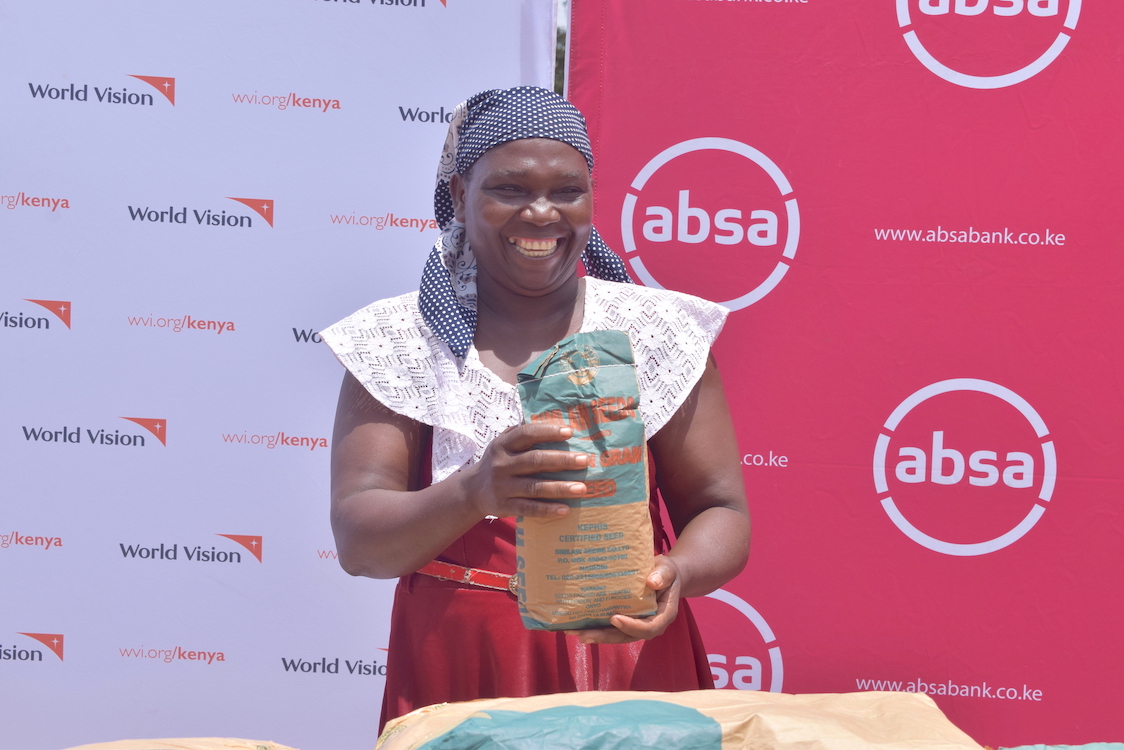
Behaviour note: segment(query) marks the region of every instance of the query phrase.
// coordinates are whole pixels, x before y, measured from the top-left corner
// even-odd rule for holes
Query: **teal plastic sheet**
[[[721,750],[722,730],[718,722],[695,709],[661,701],[630,700],[595,707],[561,706],[531,712],[503,711],[487,711],[471,717],[444,734],[420,746],[419,750],[595,750],[635,750],[639,748],[655,748],[659,750]]]

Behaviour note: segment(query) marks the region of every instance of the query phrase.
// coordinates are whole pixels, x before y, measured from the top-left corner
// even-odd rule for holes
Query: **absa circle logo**
[[[782,654],[774,633],[765,619],[756,609],[739,597],[723,589],[718,589],[703,597],[692,599],[691,607],[702,630],[708,652],[707,657],[717,689],[759,690],[782,693],[784,674]]]
[[[1070,34],[1076,27],[1081,8],[1081,0],[1069,0],[1064,17],[1059,6],[1067,0],[896,0],[897,19],[907,45],[916,58],[932,73],[955,85],[975,89],[997,89],[1021,83],[1038,74],[1056,60],[1071,39]],[[1033,52],[1027,56],[1009,41],[1014,40]],[[929,41],[928,45],[922,42],[919,31]],[[956,64],[955,69],[940,59]]]
[[[799,209],[788,179],[772,160],[753,146],[728,138],[704,137],[679,142],[656,155],[638,173],[624,199],[621,217],[622,240],[632,271],[647,287],[666,288],[656,277],[676,279],[675,289],[711,299],[737,311],[762,299],[780,283],[796,253],[800,228]],[[693,279],[683,272],[689,269],[696,272]],[[696,277],[705,274],[705,282]]]
[[[874,483],[882,506],[894,525],[912,541],[938,553],[960,557],[984,555],[1006,548],[1025,536],[1043,515],[1054,491],[1057,470],[1054,444],[1044,420],[1025,399],[1004,386],[982,379],[958,378],[938,382],[917,390],[893,410],[876,442],[873,463]]]

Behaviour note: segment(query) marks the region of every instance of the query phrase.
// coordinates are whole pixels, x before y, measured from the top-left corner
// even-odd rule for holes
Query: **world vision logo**
[[[174,225],[185,225],[192,224],[204,226],[238,228],[251,228],[255,222],[253,216],[245,213],[237,213],[233,210],[228,214],[225,208],[194,208],[170,206],[166,208],[136,205],[128,205],[129,218],[133,221]],[[227,199],[238,202],[255,213],[271,227],[273,226],[274,201],[270,199],[259,199],[228,197]]]
[[[60,430],[49,426],[21,425],[21,430],[27,442],[58,444],[84,444],[114,447],[144,447],[154,439],[166,447],[167,420],[163,419],[132,417],[119,417],[141,427],[151,434],[147,436],[139,432],[116,428],[111,431],[104,427],[94,429],[63,425]]]
[[[997,89],[1021,83],[1038,74],[1058,58],[1076,28],[1081,8],[1081,0],[897,0],[897,18],[907,45],[916,58],[932,73],[953,84],[974,89]]]
[[[0,205],[10,210],[27,207],[32,208],[40,208],[54,212],[60,209],[70,209],[69,199],[45,196],[37,196],[29,195],[22,191],[17,193],[12,195],[0,195]]]
[[[122,557],[129,560],[218,563],[241,564],[243,560],[243,553],[227,544],[223,549],[212,544],[209,549],[202,544],[193,545],[161,542],[156,544],[124,543],[118,544]],[[226,534],[216,534],[242,547],[260,563],[262,559],[263,536]]]
[[[98,103],[117,105],[154,106],[157,100],[166,100],[170,105],[175,106],[175,78],[169,77],[134,75],[129,76],[148,85],[140,90],[130,91],[126,84],[116,88],[112,85],[101,87],[85,83],[80,85],[75,83],[57,85],[50,83],[28,83],[31,98],[63,102]]]
[[[0,328],[9,329],[17,329],[50,330],[52,320],[50,317],[36,314],[30,311],[25,312],[20,310],[13,311],[5,310],[0,313]],[[22,301],[37,305],[53,314],[55,318],[69,329],[71,328],[71,301],[28,299]]]
[[[44,654],[41,649],[29,647],[25,643],[8,645],[0,643],[0,661],[10,661],[43,662]],[[25,636],[34,640],[46,647],[49,651],[57,656],[60,661],[64,661],[64,635],[55,634],[22,632],[17,635]]]
[[[782,692],[784,675],[782,654],[773,631],[757,610],[739,597],[723,589],[719,589],[704,597],[692,600],[691,605],[700,624],[708,650],[707,655],[715,685],[719,689],[762,690],[772,692]]]
[[[1057,469],[1054,445],[1043,419],[1027,401],[1006,387],[985,380],[962,378],[936,382],[910,395],[890,415],[877,439],[873,464],[875,486],[883,508],[895,526],[910,539],[929,550],[952,556],[974,556],[987,554],[1010,546],[1029,532],[1045,512],[1054,490]]]
[[[659,279],[676,281],[670,288],[708,298],[736,311],[761,300],[780,283],[796,253],[799,237],[799,210],[789,181],[774,162],[757,149],[738,141],[724,138],[697,138],[673,145],[651,159],[637,175],[624,199],[621,221],[623,244],[632,269],[645,286],[667,288]],[[684,281],[683,266],[712,271]]]

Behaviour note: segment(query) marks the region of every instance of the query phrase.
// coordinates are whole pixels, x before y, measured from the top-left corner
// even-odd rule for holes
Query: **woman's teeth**
[[[558,238],[543,240],[534,240],[522,238],[511,238],[509,241],[516,249],[521,254],[527,257],[537,258],[538,257],[545,257],[553,253],[557,249],[558,243]]]

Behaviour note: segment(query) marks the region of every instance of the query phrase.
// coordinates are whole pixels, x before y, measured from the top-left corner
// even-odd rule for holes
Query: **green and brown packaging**
[[[539,475],[546,479],[584,482],[588,488],[584,497],[566,501],[572,512],[561,518],[546,519],[518,517],[516,521],[517,575],[519,605],[524,627],[534,630],[563,630],[608,627],[611,615],[649,616],[656,612],[656,594],[644,584],[654,564],[653,535],[650,515],[645,431],[639,408],[640,397],[631,343],[626,331],[595,331],[569,336],[517,375],[525,422],[556,424],[573,428],[573,436],[564,442],[543,444],[539,448],[583,452],[591,456],[587,469]]]

